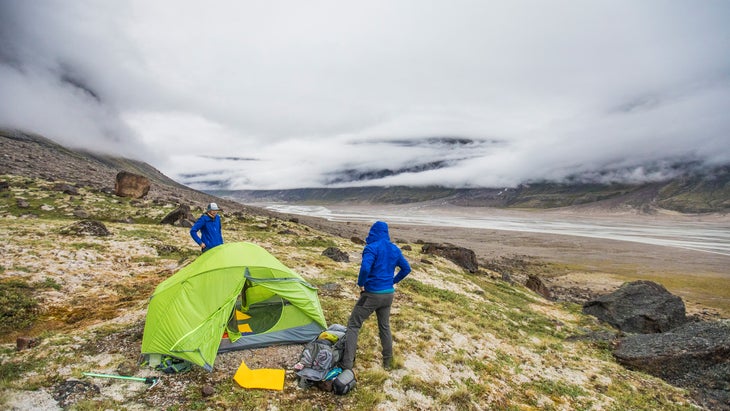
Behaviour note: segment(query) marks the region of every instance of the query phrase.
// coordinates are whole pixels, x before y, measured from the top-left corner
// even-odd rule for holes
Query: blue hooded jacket
[[[385,293],[394,292],[394,284],[398,283],[411,272],[411,267],[399,248],[390,241],[388,226],[385,222],[377,221],[372,226],[366,239],[366,245],[362,254],[362,261],[357,283],[359,287],[364,287],[366,292],[379,293]],[[399,267],[399,272],[395,273],[395,267]]]
[[[216,215],[215,218],[210,217],[206,212],[195,223],[190,230],[190,235],[197,244],[205,243],[206,247],[203,251],[207,251],[216,246],[223,244],[223,240],[221,230],[221,220],[219,215]],[[198,230],[201,234],[201,237],[198,236]]]

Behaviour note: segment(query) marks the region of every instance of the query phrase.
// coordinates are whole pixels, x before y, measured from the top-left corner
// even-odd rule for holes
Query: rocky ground
[[[199,368],[177,375],[163,375],[138,363],[147,300],[158,283],[198,256],[185,228],[157,223],[178,205],[154,199],[130,200],[82,186],[74,196],[55,190],[57,182],[4,174],[9,187],[0,194],[0,235],[13,240],[0,245],[3,260],[0,277],[3,295],[25,310],[9,311],[0,349],[0,403],[4,409],[397,409],[694,409],[691,394],[655,378],[622,368],[600,342],[567,340],[571,336],[611,329],[580,313],[580,306],[548,301],[516,283],[504,282],[497,271],[486,269],[471,275],[446,259],[420,254],[419,240],[404,240],[410,234],[395,227],[392,232],[415,270],[399,287],[392,318],[396,348],[396,368],[389,373],[381,368],[375,320],[364,326],[356,370],[358,389],[342,398],[316,389],[298,389],[292,370],[302,346],[271,347],[219,355],[212,374]],[[361,247],[349,238],[364,238],[366,230],[344,223],[341,237],[294,219],[248,213],[224,215],[226,241],[252,241],[262,246],[318,287],[328,323],[344,323],[356,298],[355,282]],[[284,392],[240,389],[231,379],[243,359],[251,367],[286,368],[287,376]],[[161,378],[161,383],[151,388],[143,382],[85,377],[84,372]],[[322,255],[323,250],[334,245],[349,256],[350,262],[336,262]],[[86,220],[100,221],[109,233],[71,229]],[[15,350],[18,336],[32,339],[29,349]],[[540,266],[514,260],[510,264],[532,271]],[[73,216],[80,208],[88,214],[87,220]]]

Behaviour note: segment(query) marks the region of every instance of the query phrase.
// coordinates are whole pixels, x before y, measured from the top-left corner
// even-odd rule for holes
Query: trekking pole
[[[157,377],[136,377],[116,375],[105,374],[91,373],[83,372],[82,374],[85,376],[107,378],[122,379],[127,380],[138,381],[147,383],[152,385],[147,389],[150,389],[159,383],[160,379]]]

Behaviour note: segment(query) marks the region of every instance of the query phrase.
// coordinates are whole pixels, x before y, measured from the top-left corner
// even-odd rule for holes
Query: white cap
[[[221,210],[217,204],[215,203],[209,203],[207,207],[207,211],[217,211]]]

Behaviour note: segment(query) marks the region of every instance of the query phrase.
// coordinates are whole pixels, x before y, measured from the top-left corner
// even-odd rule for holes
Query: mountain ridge
[[[466,207],[521,208],[548,209],[569,207],[578,208],[592,207],[607,210],[632,210],[638,213],[654,213],[662,209],[689,214],[712,213],[727,213],[730,209],[730,166],[720,166],[701,174],[695,173],[660,182],[633,184],[565,183],[541,182],[522,184],[514,188],[452,188],[439,186],[419,187],[396,186],[386,187],[373,186],[334,188],[310,188],[271,190],[230,190],[210,189],[205,191],[220,197],[246,202],[347,203],[374,204],[403,204],[421,202],[438,202],[442,204]]]

